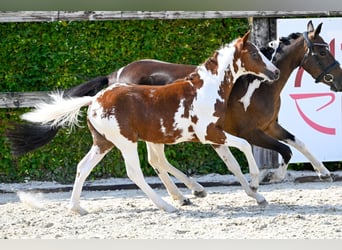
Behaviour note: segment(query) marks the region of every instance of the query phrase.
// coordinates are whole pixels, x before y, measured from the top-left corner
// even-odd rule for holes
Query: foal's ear
[[[248,41],[250,33],[250,30],[246,32],[242,38],[244,44]]]

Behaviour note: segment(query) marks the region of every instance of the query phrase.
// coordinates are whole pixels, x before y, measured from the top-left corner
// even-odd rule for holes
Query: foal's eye
[[[256,59],[258,56],[258,52],[252,52],[252,54],[251,54],[254,59]]]

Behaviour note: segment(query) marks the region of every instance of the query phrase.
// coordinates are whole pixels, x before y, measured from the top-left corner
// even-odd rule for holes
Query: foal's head
[[[339,65],[339,64],[329,50],[329,46],[323,39],[319,34],[320,34],[322,23],[319,24],[315,30],[311,21],[310,20],[307,26],[307,31],[303,33],[304,44],[304,48],[306,51],[304,58],[303,57],[301,65],[317,82],[315,83],[322,82],[330,86],[331,90],[336,91],[342,91],[342,70]]]
[[[248,41],[249,36],[250,32],[249,31],[241,38],[237,39],[235,45],[236,49],[235,58],[239,58],[234,65],[234,70],[236,70],[239,63],[241,67],[244,72],[248,71],[250,73],[263,78],[270,81],[277,80],[280,72],[278,68],[273,65],[260,51],[254,44]]]

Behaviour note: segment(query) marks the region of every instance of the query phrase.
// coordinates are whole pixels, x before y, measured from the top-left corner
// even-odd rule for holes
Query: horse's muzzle
[[[280,70],[278,69],[273,70],[275,71],[266,70],[265,74],[269,79],[269,81],[273,81],[278,80],[280,75]]]
[[[334,91],[335,92],[342,92],[342,82],[340,82],[332,81],[330,85],[330,90]]]

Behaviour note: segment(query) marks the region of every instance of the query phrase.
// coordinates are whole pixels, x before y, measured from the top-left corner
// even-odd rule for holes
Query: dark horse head
[[[330,89],[334,91],[342,91],[342,70],[339,63],[332,54],[329,49],[329,44],[325,42],[321,36],[319,35],[321,31],[322,23],[319,24],[316,29],[314,27],[311,21],[307,24],[307,31],[303,33],[304,47],[306,52],[301,62],[300,66],[304,68],[314,78],[316,83],[321,82],[330,86]]]

